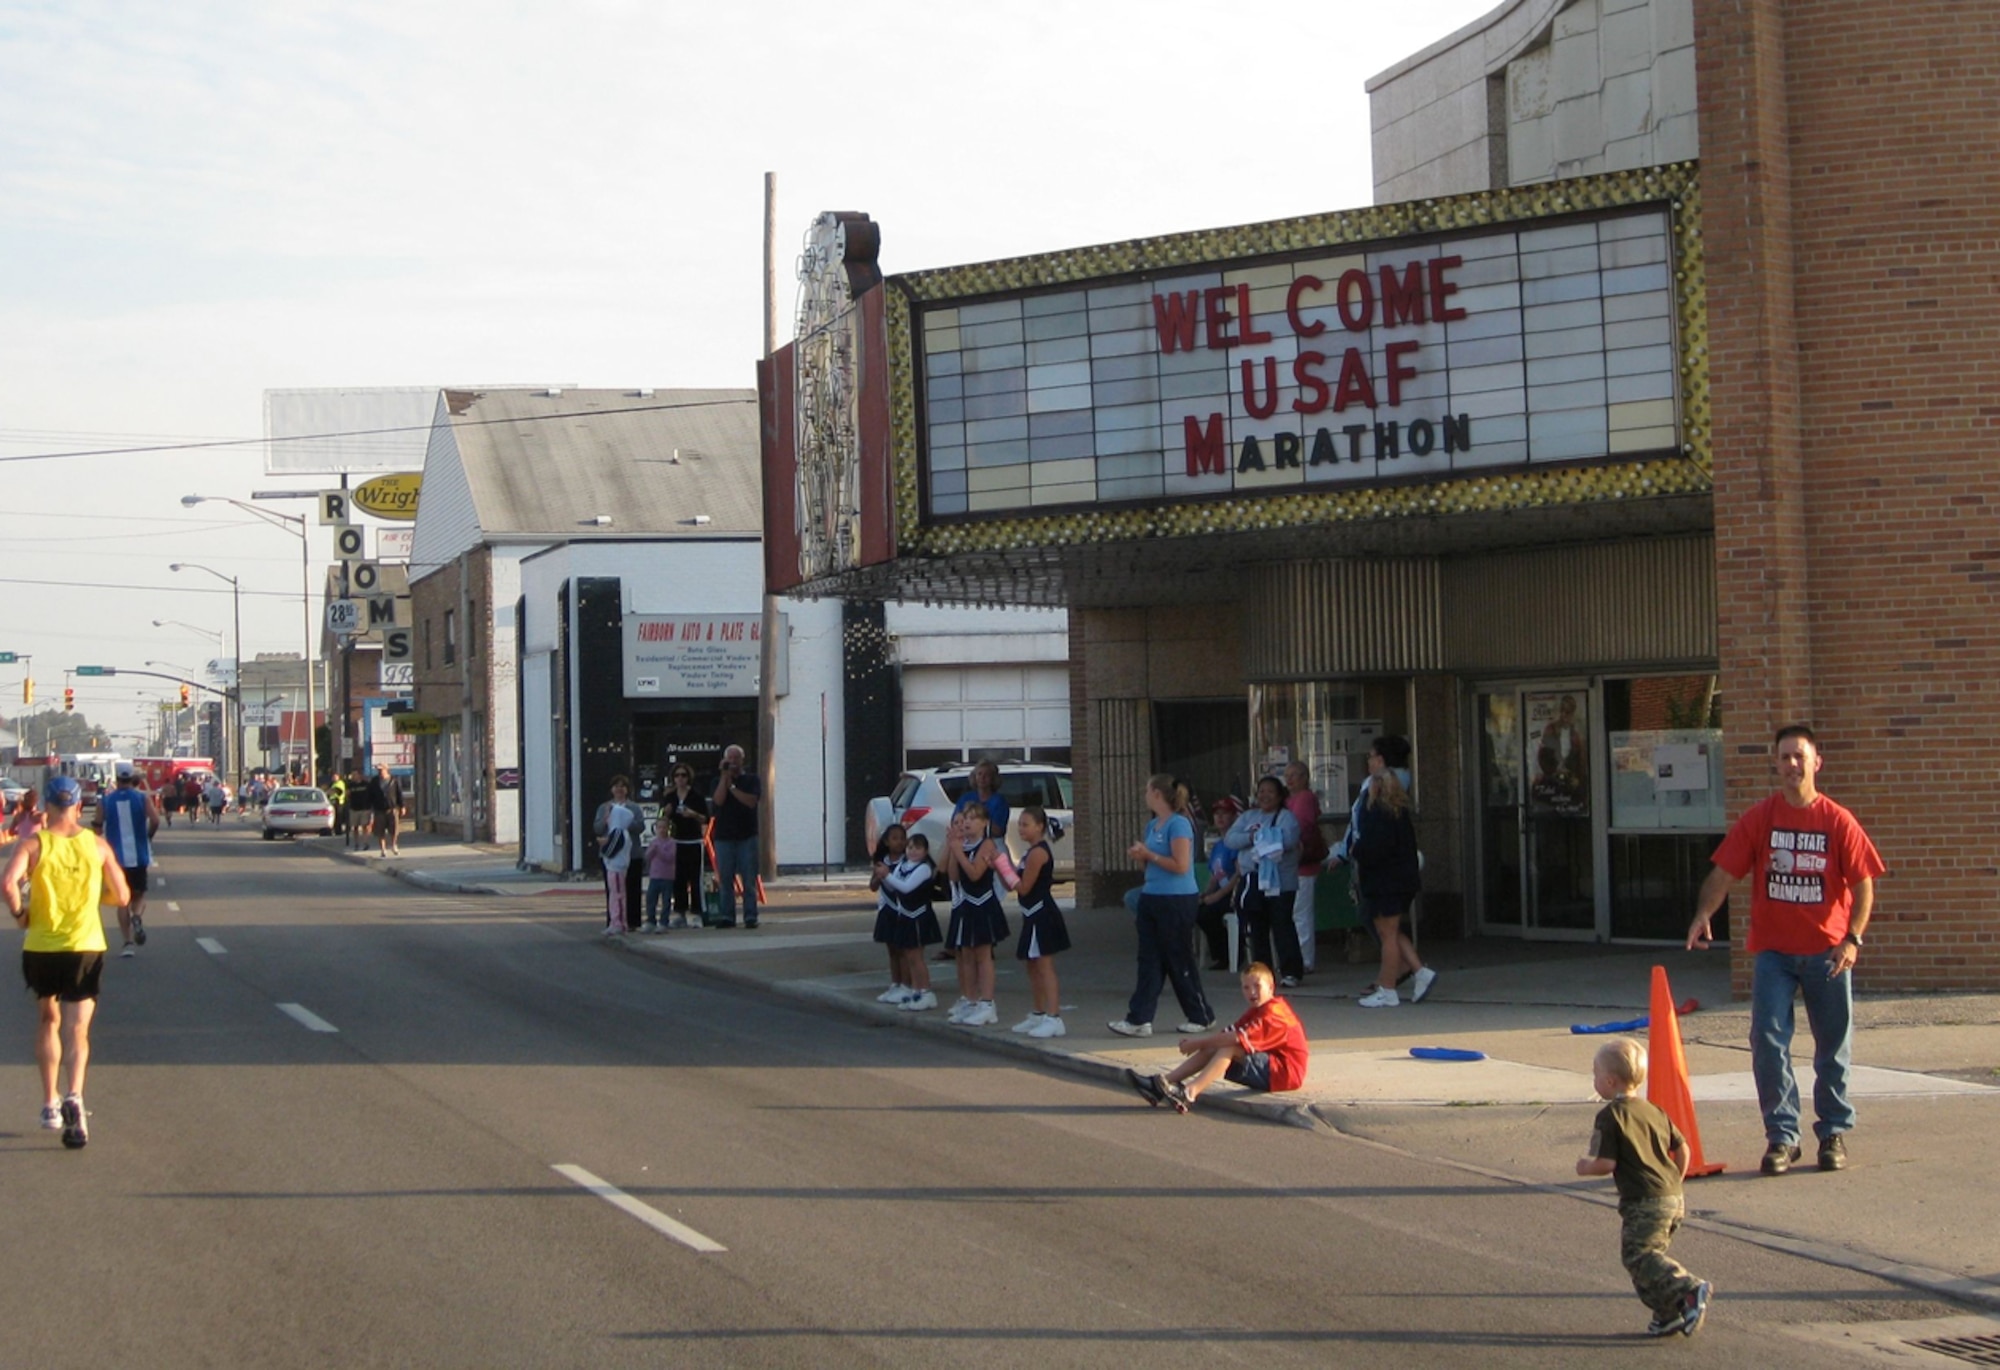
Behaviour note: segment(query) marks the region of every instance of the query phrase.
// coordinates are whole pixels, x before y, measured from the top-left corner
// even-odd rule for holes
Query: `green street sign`
[[[111,676],[116,674],[116,668],[107,667],[99,665],[82,665],[74,668],[74,674],[79,677],[92,677]]]
[[[18,655],[14,652],[8,651],[6,652],[0,652],[0,664],[16,664],[18,660]]]

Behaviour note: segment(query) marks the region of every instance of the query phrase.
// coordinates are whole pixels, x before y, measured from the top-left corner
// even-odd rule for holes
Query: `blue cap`
[[[80,803],[82,793],[80,783],[73,778],[65,776],[57,776],[50,779],[45,786],[43,796],[45,804],[54,807],[71,807]]]

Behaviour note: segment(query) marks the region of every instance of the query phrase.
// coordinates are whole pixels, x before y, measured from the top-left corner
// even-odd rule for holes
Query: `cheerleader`
[[[878,910],[872,939],[886,948],[892,985],[878,997],[878,1002],[897,1005],[912,992],[903,979],[901,956],[892,935],[899,913],[897,897],[885,884],[888,875],[903,861],[907,845],[907,832],[903,824],[891,824],[882,833],[873,857],[869,890],[878,893]]]
[[[1063,915],[1052,894],[1054,860],[1049,842],[1052,825],[1042,807],[1031,805],[1022,810],[1018,825],[1025,848],[1017,894],[1022,912],[1021,936],[1017,945],[1017,956],[1024,962],[1032,998],[1032,1012],[1011,1031],[1042,1039],[1065,1036],[1054,957],[1071,946]],[[1055,825],[1053,835],[1060,836],[1060,827]]]
[[[993,868],[997,852],[989,832],[989,816],[977,799],[969,799],[954,815],[945,862],[953,900],[946,942],[953,949],[960,989],[960,999],[947,1020],[967,1027],[997,1024],[998,1014],[994,999],[994,946],[1010,934]]]
[[[925,956],[925,948],[944,940],[930,902],[930,889],[935,875],[926,838],[920,834],[909,835],[901,861],[883,877],[883,885],[895,901],[897,916],[890,930],[892,954],[898,958],[898,979],[907,987],[905,995],[895,1006],[904,1011],[924,1011],[937,1007]]]

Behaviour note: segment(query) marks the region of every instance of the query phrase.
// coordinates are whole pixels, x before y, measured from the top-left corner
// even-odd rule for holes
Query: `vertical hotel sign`
[[[850,568],[859,561],[861,539],[864,313],[858,298],[881,280],[876,266],[880,231],[866,215],[828,212],[819,216],[809,230],[800,263],[800,305],[792,354],[795,428],[792,438],[796,472],[794,528],[798,546],[798,579],[807,581]]]
[[[1514,485],[1523,503],[1603,497],[1589,481],[1542,489],[1538,474],[1593,465],[1632,465],[1689,453],[1680,329],[1699,299],[1698,261],[1689,287],[1681,205],[1663,198],[1661,180],[1691,184],[1689,168],[1646,173],[1643,200],[1619,177],[1567,184],[1600,193],[1567,202],[1559,187],[1400,206],[906,277],[921,521],[940,525],[929,551],[963,545],[951,523],[1123,505],[1147,508],[1228,497],[1376,491],[1457,480]],[[1345,240],[1315,249],[1224,256],[1216,240],[1311,241],[1309,235]],[[1365,228],[1454,213],[1473,226],[1399,235]],[[1704,484],[1700,468],[1665,476],[1667,489]],[[1389,512],[1394,501],[1370,499],[1347,514]],[[1112,275],[1122,255],[1138,267]],[[1297,505],[1290,521],[1314,517]]]

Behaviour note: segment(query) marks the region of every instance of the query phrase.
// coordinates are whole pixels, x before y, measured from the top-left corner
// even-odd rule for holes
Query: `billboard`
[[[439,393],[438,386],[266,390],[264,397],[266,474],[330,474],[422,471]]]

